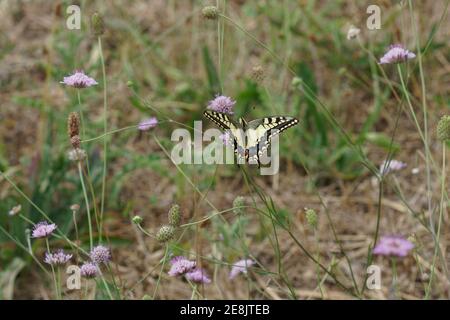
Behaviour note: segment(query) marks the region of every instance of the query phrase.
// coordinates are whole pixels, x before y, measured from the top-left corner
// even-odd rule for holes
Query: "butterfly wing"
[[[233,138],[234,146],[234,150],[238,157],[241,162],[245,157],[245,136],[241,125],[237,123],[226,114],[210,110],[204,111],[204,116],[212,121],[222,129],[228,131]]]
[[[299,123],[298,119],[288,116],[270,116],[272,117],[267,117],[250,121],[247,126],[247,136],[246,147],[249,153],[249,160],[255,161],[259,164],[260,163],[259,158],[270,145],[271,139],[285,130]]]

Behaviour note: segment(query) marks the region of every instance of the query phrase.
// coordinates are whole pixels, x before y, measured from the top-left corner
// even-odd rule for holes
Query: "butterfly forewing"
[[[245,158],[245,135],[243,129],[241,125],[237,123],[226,114],[217,112],[210,110],[206,110],[204,113],[205,117],[211,120],[215,123],[221,128],[229,132],[233,140],[234,144],[234,151],[238,156],[240,158]]]

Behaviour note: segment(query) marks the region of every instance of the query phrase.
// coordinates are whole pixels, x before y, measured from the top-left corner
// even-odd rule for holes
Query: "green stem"
[[[163,260],[163,261],[158,278],[156,284],[153,294],[152,299],[153,300],[155,299],[159,286],[160,281],[162,277],[162,273],[164,269],[166,262],[169,249],[169,247],[166,243],[165,250]]]
[[[102,67],[103,87],[103,117],[104,135],[108,134],[107,133],[107,117],[108,113],[107,104],[107,91],[106,72],[104,58],[103,54],[101,37],[98,35],[98,42],[100,58]],[[103,139],[103,155],[104,159],[103,164],[102,183],[101,204],[100,216],[99,235],[99,239],[101,242],[102,234],[103,219],[105,202],[105,197],[107,166],[107,148],[108,146],[107,139]]]
[[[129,126],[113,130],[105,133],[99,136],[93,138],[82,140],[81,143],[91,142],[94,141],[101,139],[109,135],[123,131],[135,128],[136,128],[140,125],[131,125],[133,126]]]
[[[428,211],[431,212],[432,208],[431,201],[431,181],[430,158],[430,154],[431,153],[427,152],[428,148],[428,123],[427,114],[428,110],[427,105],[426,92],[425,79],[423,70],[422,59],[422,54],[420,46],[419,39],[415,22],[413,10],[411,0],[409,0],[408,3],[411,17],[411,21],[413,26],[413,33],[415,36],[416,40],[417,58],[418,56],[419,72],[421,81],[421,85],[422,93],[421,91],[422,99],[423,114],[424,128],[424,140],[426,152],[425,153],[427,184]]]
[[[84,181],[82,169],[80,160],[79,162],[78,160],[78,169],[84,197],[85,199],[86,208],[88,221],[89,235],[90,245],[90,249],[94,248],[93,247],[93,240],[92,225],[90,208],[88,195],[87,194],[86,187]]]
[[[85,123],[83,113],[82,105],[81,100],[80,89],[77,89],[77,96],[79,108],[80,115],[80,119],[82,131],[82,137],[80,138],[84,139],[86,137],[85,128]]]
[[[396,257],[392,257],[391,259],[392,265],[392,275],[393,273],[392,280],[392,287],[395,299],[396,297],[397,299],[397,274],[396,261]]]
[[[0,170],[0,175],[10,184],[11,184],[16,191],[17,192],[34,208],[50,223],[54,223],[52,219],[38,206],[12,181],[8,176],[1,171]],[[72,247],[74,247],[78,249],[82,252],[87,255],[88,253],[70,240],[65,234],[58,229],[56,229],[56,235],[63,239]]]
[[[440,240],[441,228],[443,217],[445,203],[444,198],[445,189],[446,173],[446,145],[443,141],[442,154],[442,163],[441,186],[441,195],[440,199],[439,218],[437,232],[435,239],[435,247],[432,264],[430,278],[426,292],[425,299],[429,299],[432,287],[435,271],[437,260],[438,254],[440,251]],[[444,261],[441,263],[445,263]]]
[[[52,272],[52,276],[54,284],[54,287],[56,299],[59,299],[58,286],[55,271],[54,267],[52,263],[50,263],[51,268]],[[51,254],[50,249],[48,238],[47,237],[45,238],[46,246],[48,254]]]

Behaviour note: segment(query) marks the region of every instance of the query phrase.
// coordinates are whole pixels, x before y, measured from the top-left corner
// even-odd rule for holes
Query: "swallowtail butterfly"
[[[279,134],[290,127],[295,125],[299,122],[298,119],[288,116],[271,116],[247,122],[242,118],[237,122],[230,118],[228,114],[216,112],[211,110],[206,110],[203,115],[211,120],[222,129],[229,132],[233,140],[234,146],[234,150],[238,157],[238,163],[256,163],[260,166],[260,157],[263,153],[270,145],[272,137]]]

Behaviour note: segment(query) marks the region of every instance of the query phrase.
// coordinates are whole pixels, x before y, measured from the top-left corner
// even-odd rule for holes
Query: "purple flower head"
[[[204,269],[200,268],[196,268],[192,271],[185,274],[187,280],[197,283],[205,283],[203,284],[211,283],[211,280],[207,275]]]
[[[94,79],[86,75],[83,71],[79,70],[80,71],[76,71],[71,75],[67,77],[64,77],[63,81],[60,82],[60,83],[77,88],[84,88],[93,86],[98,84]]]
[[[409,51],[399,44],[395,44],[390,46],[389,49],[380,60],[379,64],[388,64],[399,63],[407,61],[407,60],[415,58],[416,55],[412,52]]]
[[[150,117],[152,118],[145,119],[140,122],[138,126],[138,129],[142,131],[147,131],[154,127],[158,124],[158,121],[156,117]]]
[[[234,265],[233,263],[233,265],[229,275],[229,279],[232,279],[236,277],[239,273],[243,273],[246,274],[247,272],[247,268],[252,266],[256,263],[253,260],[249,259],[245,259],[237,261]]]
[[[57,265],[63,265],[67,263],[72,257],[72,255],[70,254],[65,254],[63,250],[61,249],[55,252],[51,253],[47,252],[45,256],[44,262],[48,264],[56,266]]]
[[[382,161],[384,162],[380,165],[380,174],[382,175],[386,175],[391,172],[395,171],[399,171],[405,168],[407,165],[406,163],[396,160],[390,160],[389,163],[386,163],[386,161]]]
[[[170,262],[171,263],[171,267],[168,273],[171,276],[175,276],[182,275],[188,272],[193,271],[196,265],[195,261],[188,260],[188,259],[182,256],[179,256],[172,258]]]
[[[97,265],[91,262],[85,262],[80,268],[80,272],[83,277],[89,278],[93,278],[97,276],[99,272],[99,269]]]
[[[383,236],[375,247],[373,251],[374,254],[379,255],[391,256],[404,257],[414,248],[414,244],[408,240],[398,236]]]
[[[91,250],[90,255],[91,261],[97,264],[105,263],[109,263],[111,257],[110,252],[110,251],[107,247],[100,245],[98,245]]]
[[[236,103],[237,102],[233,100],[229,97],[221,95],[216,95],[215,99],[209,101],[207,108],[214,111],[223,113],[232,114],[233,114],[233,108]]]
[[[48,236],[52,234],[52,232],[58,227],[54,224],[49,224],[45,221],[41,222],[40,222],[34,226],[34,228],[32,232],[32,237],[35,238],[43,238]]]

